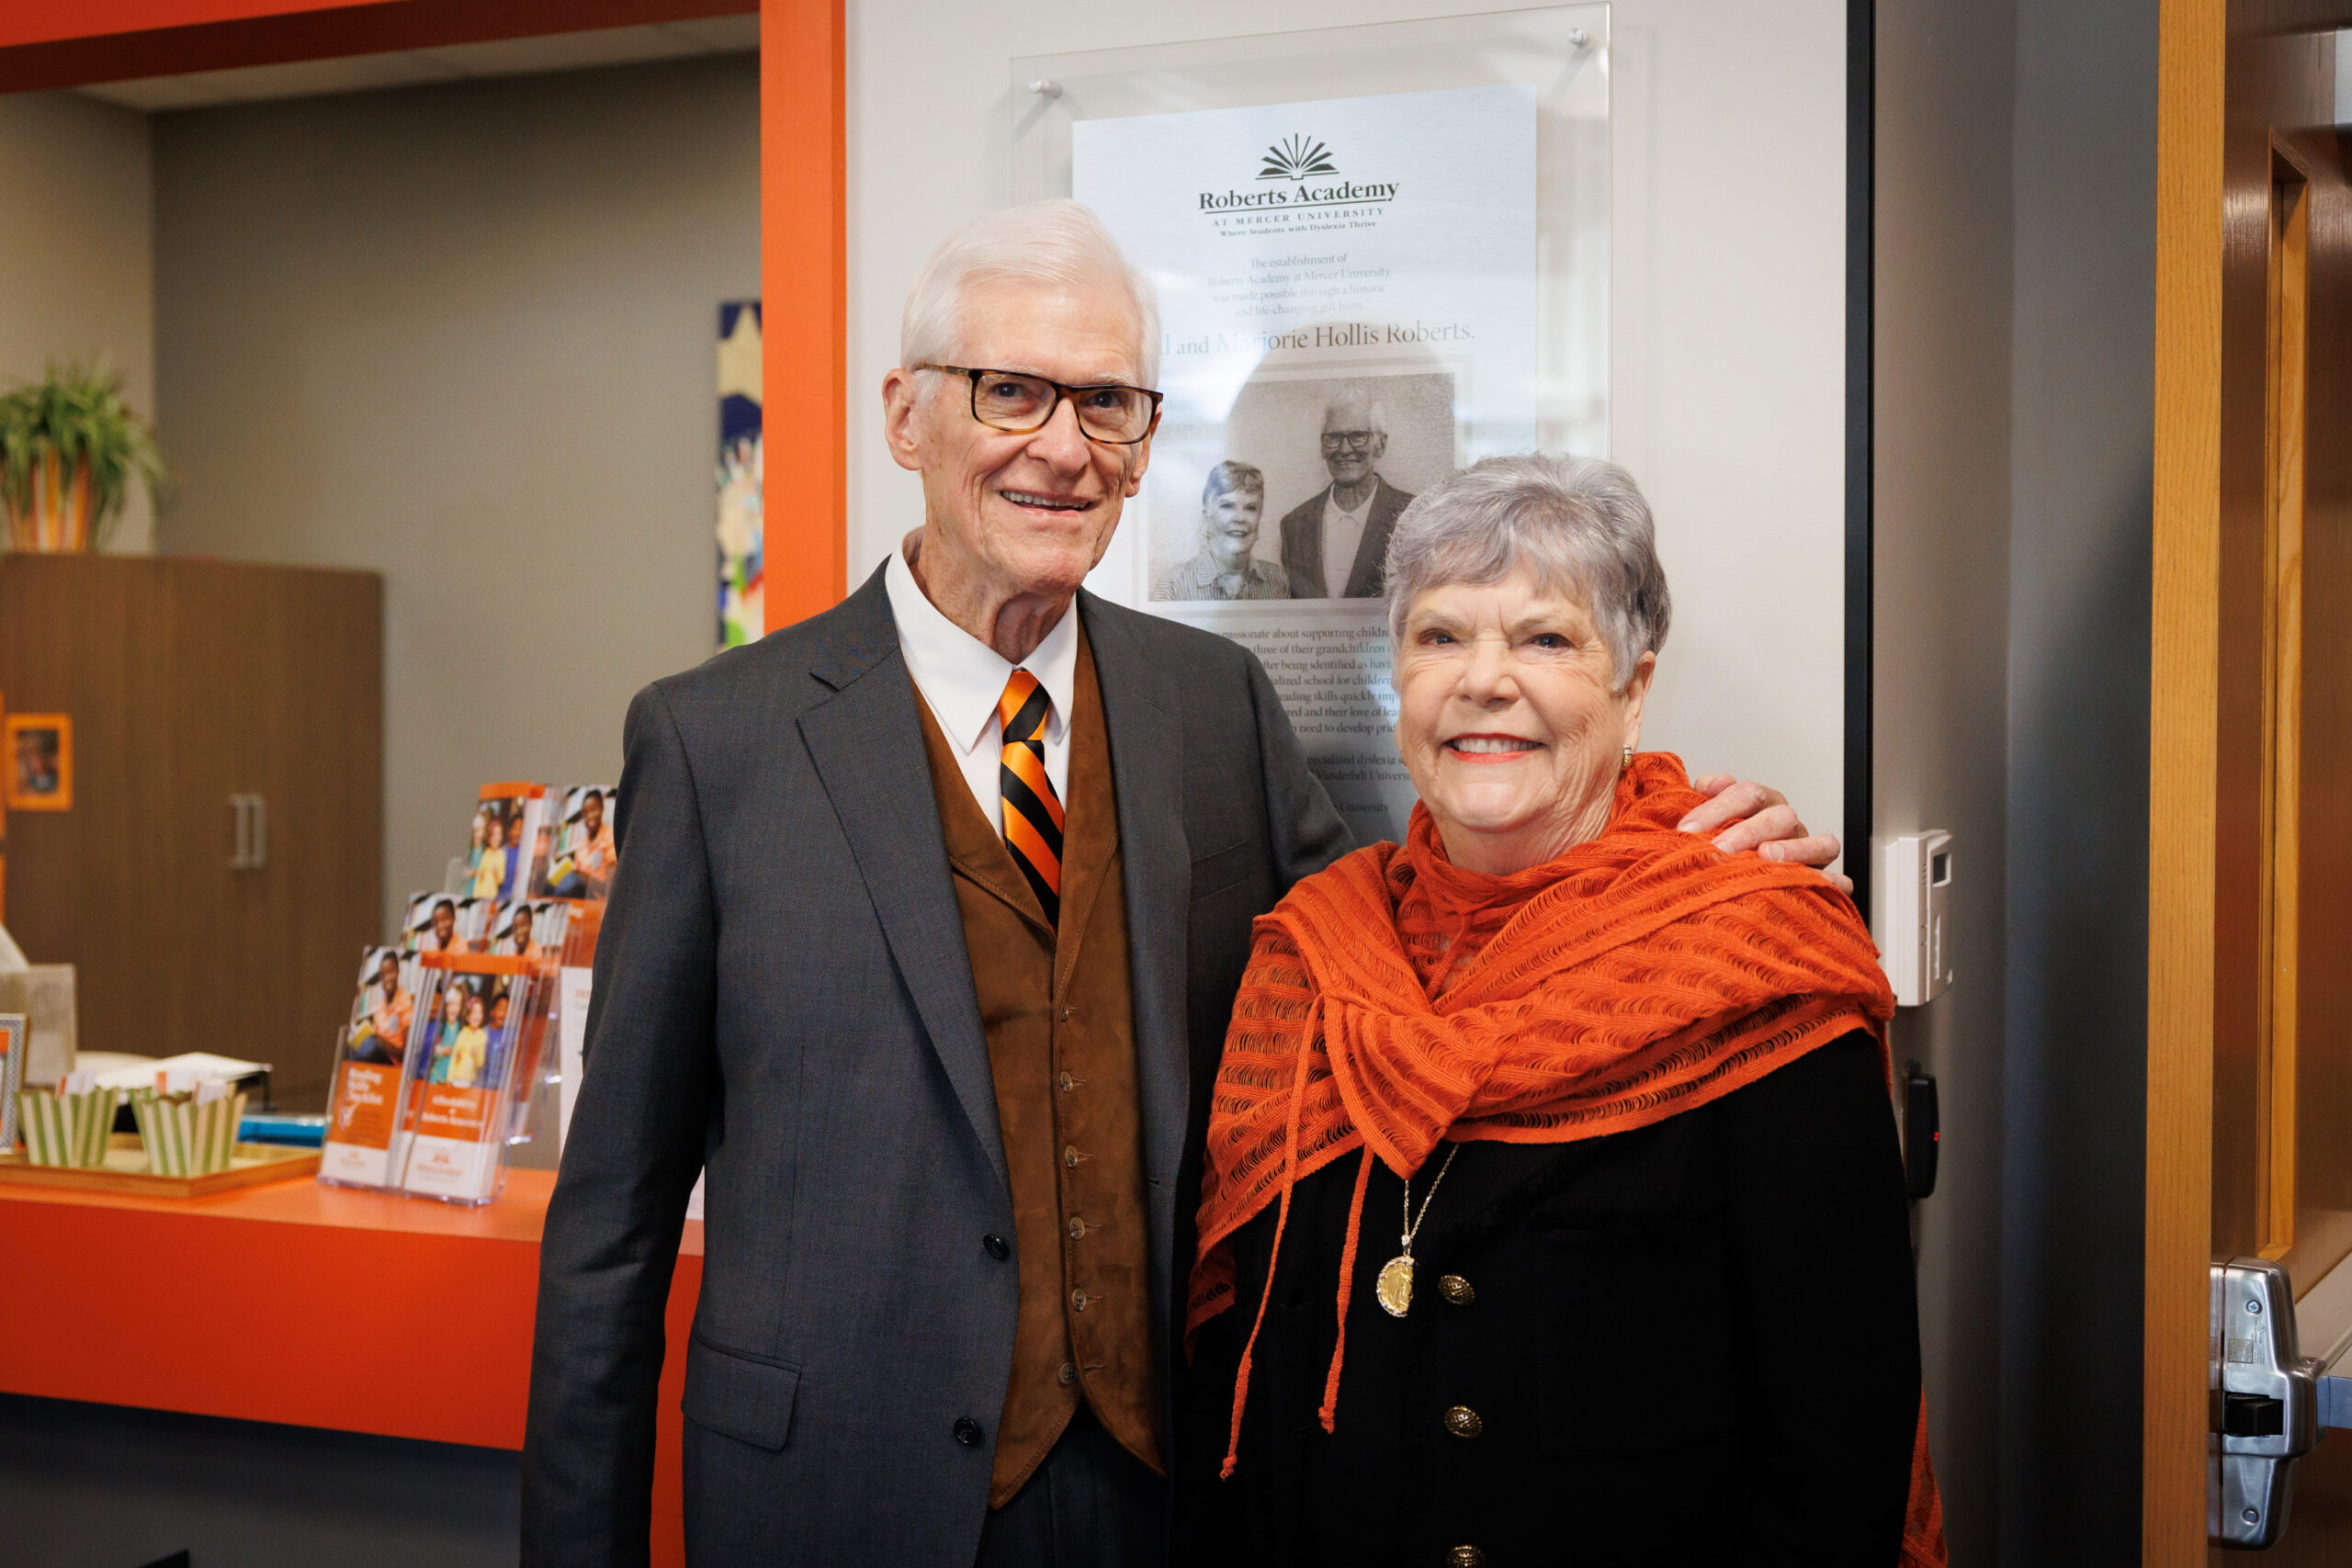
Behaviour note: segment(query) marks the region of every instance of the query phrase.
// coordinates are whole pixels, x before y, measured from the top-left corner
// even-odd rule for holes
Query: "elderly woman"
[[[1635,750],[1670,606],[1646,505],[1628,474],[1605,462],[1525,456],[1486,460],[1430,490],[1401,515],[1385,560],[1401,753],[1420,796],[1405,845],[1374,844],[1300,884],[1261,921],[1216,1086],[1188,1326],[1193,1347],[1180,1560],[1281,1563],[1894,1565],[1941,1560],[1940,1529],[1925,1461],[1912,1262],[1883,1038],[1892,1002],[1856,912],[1815,871],[1718,849],[1674,827],[1699,800],[1675,758]]]

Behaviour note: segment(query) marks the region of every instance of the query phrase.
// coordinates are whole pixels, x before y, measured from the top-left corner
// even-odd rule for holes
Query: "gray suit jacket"
[[[524,1562],[561,1565],[644,1563],[664,1307],[685,1203],[698,1170],[707,1173],[705,1274],[686,1359],[684,1482],[689,1558],[719,1564],[970,1564],[978,1547],[1013,1343],[1017,1266],[989,1256],[982,1238],[1015,1234],[990,1069],[910,680],[878,572],[836,609],[647,688],[631,704],[618,812],[619,866],[600,942],[584,1077],[545,1231],[524,1468]],[[1257,913],[1351,846],[1255,658],[1228,640],[1080,594],[1106,716],[1124,858],[1157,1328],[1171,1391],[1209,1088]]]
[[[1376,476],[1375,491],[1359,547],[1339,595],[1330,593],[1326,574],[1324,510],[1332,491],[1329,486],[1284,515],[1280,524],[1282,559],[1296,578],[1312,586],[1312,593],[1301,594],[1295,586],[1293,597],[1374,598],[1385,592],[1385,556],[1397,518],[1414,497]]]

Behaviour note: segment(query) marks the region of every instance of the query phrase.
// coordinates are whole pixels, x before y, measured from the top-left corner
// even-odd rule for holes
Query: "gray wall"
[[[2003,1369],[2004,1562],[2079,1565],[2138,1562],[2144,1150],[2147,780],[2157,19],[2155,0],[2018,0],[2009,633],[2007,1032],[2002,1323],[2009,1352]]]
[[[0,389],[40,377],[50,361],[83,360],[102,355],[123,374],[126,398],[136,412],[153,416],[155,405],[150,137],[146,116],[71,94],[0,95]],[[108,539],[107,549],[136,553],[149,548],[153,523],[149,498],[137,488]]]
[[[1883,0],[1878,8],[1876,103],[1874,810],[1878,840],[1928,828],[1951,830],[1956,860],[1951,917],[1955,985],[1934,1003],[1898,1016],[1893,1036],[1895,1067],[1916,1059],[1940,1082],[1944,1134],[1938,1193],[1917,1208],[1923,1340],[1931,1438],[1955,1564],[1993,1562],[2000,1506],[1998,1407],[2000,1331],[2006,682],[2009,520],[2012,9],[2006,0]]]
[[[1878,8],[1876,294],[1876,836],[1943,827],[1956,834],[1956,985],[1942,999],[1897,1020],[1895,1060],[1918,1059],[1941,1080],[1944,1130],[1941,1185],[1918,1210],[1923,1322],[1935,1453],[1955,1564],[2124,1564],[2139,1561],[2139,1371],[2144,1063],[2146,760],[2156,4],[2154,0],[1883,0]]]
[[[713,646],[716,306],[759,291],[757,59],[746,56],[158,115],[153,129],[160,430],[182,480],[160,536],[172,551],[374,569],[387,577],[386,889],[388,902],[439,883],[445,860],[461,847],[473,792],[490,779],[604,782],[618,771],[620,718],[635,688],[707,656]]]

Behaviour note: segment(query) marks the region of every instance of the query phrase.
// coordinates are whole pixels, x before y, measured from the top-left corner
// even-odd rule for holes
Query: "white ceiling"
[[[232,103],[355,92],[474,78],[520,75],[757,50],[758,16],[746,15],[224,70],[102,84],[79,89],[86,96],[150,113]]]

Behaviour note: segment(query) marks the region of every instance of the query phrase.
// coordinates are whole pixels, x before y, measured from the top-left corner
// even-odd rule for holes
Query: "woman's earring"
[[[1627,745],[1623,748],[1623,760],[1621,765],[1621,772],[1629,770],[1634,757],[1634,750],[1631,745]]]

